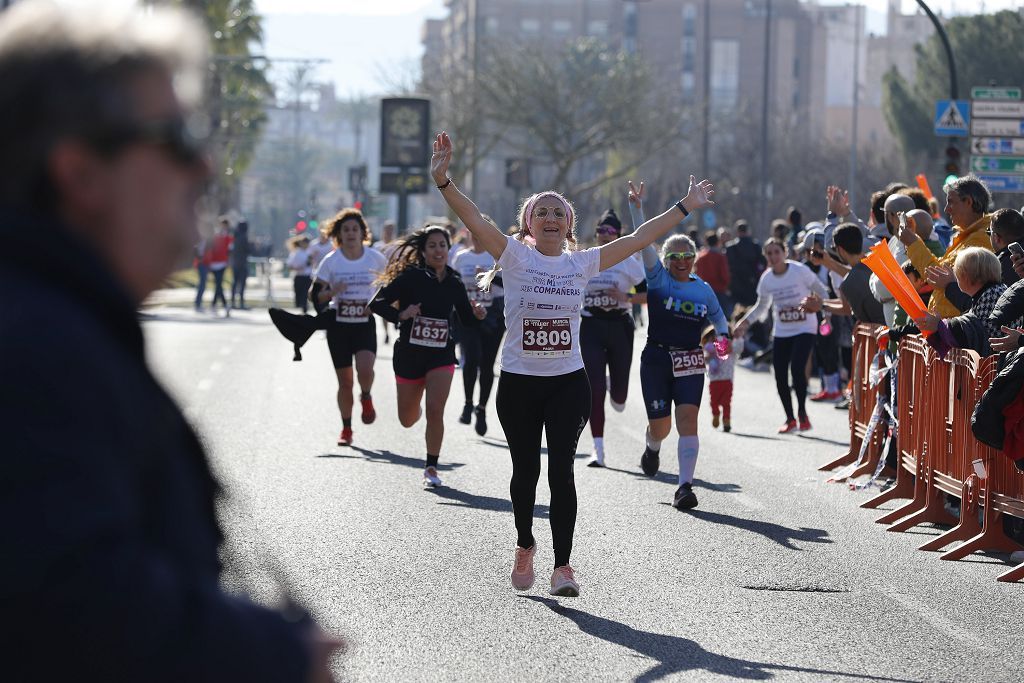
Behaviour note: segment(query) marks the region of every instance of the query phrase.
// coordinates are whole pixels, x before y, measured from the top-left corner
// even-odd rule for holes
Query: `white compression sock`
[[[601,463],[604,463],[604,458],[603,437],[593,437],[594,449],[594,456],[597,461]]]
[[[699,449],[699,440],[697,435],[691,436],[680,436],[678,442],[677,449],[679,469],[679,485],[686,483],[692,483],[696,465]]]
[[[625,403],[618,403],[613,400],[609,398],[609,401],[612,407],[615,411],[620,413],[624,411],[625,407]]]
[[[657,452],[660,451],[661,443],[663,443],[659,440],[655,440],[651,435],[649,426],[645,434],[646,442],[647,447],[653,451]]]

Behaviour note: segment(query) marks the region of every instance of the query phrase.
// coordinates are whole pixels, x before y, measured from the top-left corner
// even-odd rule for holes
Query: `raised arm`
[[[433,145],[433,152],[431,160],[431,175],[443,198],[473,235],[476,241],[496,260],[500,258],[505,248],[507,241],[505,234],[484,219],[476,204],[461,192],[448,175],[448,169],[452,157],[453,145],[447,133],[443,131],[437,135]]]
[[[650,245],[663,236],[693,211],[713,205],[712,197],[714,193],[714,188],[711,182],[707,180],[696,182],[695,177],[691,175],[688,193],[684,198],[662,214],[643,223],[631,234],[620,238],[600,247],[600,269],[604,270],[620,262],[634,253]]]
[[[628,204],[632,223],[635,229],[644,223],[645,219],[642,204],[645,189],[643,180],[641,181],[638,189],[631,180],[629,181]],[[643,248],[641,252],[645,269],[650,269],[655,267],[659,261],[657,251],[652,244]]]

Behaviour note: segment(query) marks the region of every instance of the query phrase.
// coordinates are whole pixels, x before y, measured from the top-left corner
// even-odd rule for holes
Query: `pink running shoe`
[[[557,596],[570,597],[578,597],[580,593],[580,587],[574,576],[574,571],[569,564],[554,569],[551,579],[551,587],[549,594]]]
[[[515,559],[513,569],[511,575],[511,582],[514,589],[521,591],[529,590],[534,585],[535,577],[533,562],[536,549],[535,544],[528,549],[525,549],[517,546],[515,552]]]

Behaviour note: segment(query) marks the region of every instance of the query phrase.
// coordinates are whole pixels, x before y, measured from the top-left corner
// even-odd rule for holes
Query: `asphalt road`
[[[996,583],[1005,558],[978,556],[945,563],[915,547],[940,531],[929,527],[894,535],[872,521],[880,514],[856,506],[870,494],[825,482],[815,466],[844,452],[847,414],[827,406],[811,406],[812,433],[777,436],[782,417],[770,375],[737,369],[732,434],[713,431],[705,405],[695,489],[701,504],[690,514],[669,507],[675,485],[674,436],[662,447],[663,472],[651,480],[638,472],[645,420],[636,369],[625,414],[608,411],[606,471],[584,467],[591,440],[585,431],[576,467],[579,513],[572,561],[583,589],[581,598],[549,598],[545,586],[553,560],[546,518],[546,478],[542,473],[536,523],[538,582],[528,594],[517,594],[508,583],[515,538],[508,488],[510,461],[492,401],[486,438],[457,423],[463,397],[458,373],[452,391],[441,471],[446,487],[422,491],[423,422],[406,431],[397,424],[390,346],[380,344],[374,397],[380,417],[373,426],[356,423],[353,447],[335,446],[340,423],[335,404],[336,383],[324,339],[310,339],[302,363],[292,363],[290,347],[269,324],[265,311],[236,311],[230,320],[165,307],[151,310],[144,324],[151,363],[201,432],[227,493],[221,512],[228,537],[228,585],[271,603],[283,583],[329,629],[345,635],[351,648],[335,662],[339,680],[467,681],[668,680],[1021,681],[1024,677],[1024,585]]]

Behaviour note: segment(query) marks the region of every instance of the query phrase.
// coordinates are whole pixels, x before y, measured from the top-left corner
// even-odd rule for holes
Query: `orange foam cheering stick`
[[[924,174],[916,174],[916,181],[919,187],[925,195],[929,200],[934,197],[926,177]]]
[[[923,317],[927,310],[919,294],[915,289],[889,249],[887,244],[883,241],[871,248],[869,254],[863,259],[863,263],[871,269],[900,305],[908,314],[911,319]],[[922,331],[925,337],[930,336],[930,332]]]

